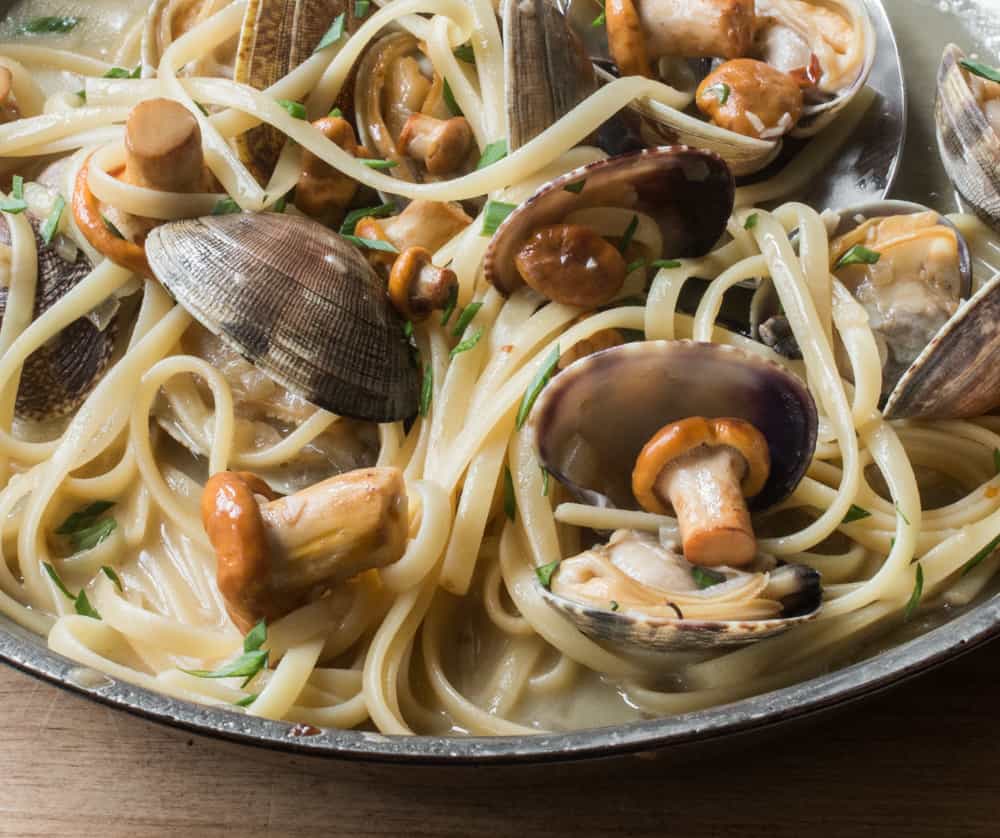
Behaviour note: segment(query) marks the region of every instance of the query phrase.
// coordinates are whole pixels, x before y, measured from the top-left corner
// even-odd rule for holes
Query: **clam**
[[[707,570],[686,561],[674,545],[661,543],[655,536],[629,531],[616,531],[607,543],[560,562],[544,595],[551,605],[566,615],[592,639],[629,651],[669,652],[743,645],[782,633],[797,624],[816,616],[822,596],[819,573],[803,565],[779,565],[773,558],[761,556],[748,568],[738,569],[723,567]]]
[[[583,306],[600,305],[614,296],[625,277],[625,261],[600,246],[609,231],[591,228],[589,211],[615,210],[651,218],[662,241],[661,251],[652,258],[698,256],[707,252],[722,236],[733,205],[733,179],[725,163],[713,153],[685,147],[661,147],[589,163],[542,186],[507,217],[494,234],[483,263],[486,279],[507,296],[527,282],[554,301]],[[559,255],[563,250],[581,257],[576,261]]]
[[[153,274],[202,325],[279,384],[317,406],[343,416],[378,422],[396,421],[416,414],[420,379],[399,318],[389,303],[384,285],[357,248],[322,225],[303,217],[270,213],[222,215],[174,222],[153,229],[146,241],[146,254]]]
[[[676,514],[682,544],[661,546],[633,534],[615,536],[610,543],[559,564],[546,597],[590,636],[631,647],[657,650],[744,643],[779,631],[817,612],[820,596],[818,574],[804,567],[780,566],[758,554],[749,512],[767,510],[787,497],[805,474],[816,444],[817,412],[811,396],[800,380],[776,365],[732,347],[686,341],[646,341],[619,346],[587,356],[567,367],[544,389],[532,412],[529,428],[541,465],[581,501],[597,506]],[[698,607],[688,616],[683,604],[693,592]],[[693,591],[716,586],[721,598]]]
[[[597,89],[596,77],[580,40],[568,25],[563,14],[552,0],[509,0],[503,4],[503,34],[508,126],[508,147],[511,152],[524,145],[570,111],[575,106]]]
[[[783,135],[806,137],[816,134],[838,114],[865,85],[875,60],[876,38],[868,11],[860,0],[706,0],[673,0],[655,3],[650,0],[613,0],[606,5],[606,27],[594,26],[593,6],[585,0],[563,0],[573,26],[585,39],[599,78],[606,81],[620,75],[648,75],[697,96],[698,109],[713,118],[708,123],[659,103],[643,100],[630,105],[642,117],[644,138],[651,143],[683,143],[719,153],[738,176],[754,173],[768,165],[780,153]],[[606,41],[593,35],[606,28]]]
[[[106,324],[99,324],[97,318],[81,317],[71,323],[29,356],[24,366],[15,404],[15,412],[20,417],[38,421],[68,416],[83,402],[110,363],[117,333],[117,317]],[[55,304],[91,272],[92,266],[84,254],[77,252],[74,261],[68,261],[53,244],[45,244],[38,233],[38,222],[30,217],[38,250],[38,274],[34,315],[35,319]],[[0,216],[0,244],[7,246],[11,243],[9,228],[5,219]],[[6,311],[8,287],[0,287],[0,319]]]
[[[938,74],[935,113],[939,149],[944,167],[955,186],[981,217],[995,227],[1000,227],[1000,104],[1000,84],[969,69],[989,70],[976,62],[969,62],[961,49],[952,43],[945,49]]]
[[[344,15],[344,32],[351,34],[359,27],[353,0],[249,0],[241,28],[234,71],[235,80],[261,90],[265,89],[281,79],[310,56],[338,16]],[[242,160],[263,184],[270,177],[285,141],[284,134],[269,126],[261,125],[243,134],[236,140],[238,152]]]

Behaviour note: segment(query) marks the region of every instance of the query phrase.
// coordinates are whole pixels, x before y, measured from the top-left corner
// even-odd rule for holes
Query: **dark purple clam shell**
[[[507,296],[524,284],[514,265],[514,257],[526,239],[541,227],[559,222],[572,212],[582,209],[603,206],[620,207],[651,215],[660,226],[664,242],[664,258],[695,257],[706,254],[722,236],[733,208],[734,184],[732,173],[722,158],[710,152],[682,146],[667,146],[616,156],[586,165],[545,184],[508,216],[495,233],[485,256],[484,271],[487,280]]]
[[[631,474],[635,460],[645,443],[665,424],[692,416],[741,418],[750,422],[767,438],[772,461],[771,474],[762,492],[747,501],[752,511],[766,510],[786,498],[800,482],[811,460],[816,444],[818,419],[815,404],[804,383],[780,366],[730,346],[689,341],[645,341],[617,347],[580,359],[558,375],[543,391],[532,411],[530,427],[542,466],[584,501],[598,506],[639,509],[631,490]]]

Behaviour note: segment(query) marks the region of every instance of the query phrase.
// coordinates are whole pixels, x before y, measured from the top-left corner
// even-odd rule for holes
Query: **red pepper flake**
[[[511,353],[514,349],[513,345],[507,344],[509,345],[504,345],[500,347],[500,351],[506,353]]]

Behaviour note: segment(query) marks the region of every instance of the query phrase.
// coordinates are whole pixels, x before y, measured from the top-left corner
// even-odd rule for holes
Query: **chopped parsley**
[[[476,166],[476,170],[482,169],[497,162],[507,156],[508,150],[506,139],[502,139],[488,145],[484,151]]]
[[[612,600],[609,605],[610,610],[613,612],[617,612],[620,607],[617,601]]]
[[[623,235],[618,248],[620,253],[624,254],[631,244],[639,224],[639,220],[637,215],[633,215]]]
[[[433,369],[430,363],[426,363],[423,376],[419,406],[419,416],[426,417],[429,413],[433,395]]]
[[[594,18],[591,22],[591,27],[598,28],[606,25],[606,11],[603,1],[601,4],[602,10],[598,16]]]
[[[565,191],[575,194],[582,192],[586,184],[586,178],[567,184],[564,188]]]
[[[482,307],[483,303],[478,301],[472,303],[463,309],[459,316],[455,326],[452,331],[453,337],[460,337]]]
[[[24,178],[19,175],[14,175],[12,179],[12,185],[11,196],[16,199],[20,200],[24,200]]]
[[[482,235],[488,236],[493,234],[510,214],[516,209],[516,205],[497,201],[491,200],[487,202],[484,212],[482,231]]]
[[[540,466],[542,477],[542,493],[543,497],[548,497],[550,485],[550,473],[544,466]]]
[[[904,620],[909,620],[919,604],[922,596],[924,581],[922,566],[919,562],[916,566],[914,587],[909,600],[904,611]]]
[[[667,260],[659,259],[661,260],[656,260],[650,263],[650,267],[654,269],[672,269],[681,267],[682,263],[678,260]]]
[[[978,61],[967,59],[963,59],[959,62],[962,68],[973,74],[994,82],[1000,83],[1000,70],[991,67]]]
[[[106,565],[101,567],[101,571],[113,582],[120,592],[123,592],[123,585],[120,578],[114,569]]]
[[[238,203],[229,196],[218,201],[212,209],[211,215],[215,216],[240,213],[242,210]]]
[[[538,396],[547,384],[558,363],[561,353],[558,343],[545,359],[532,380],[522,399],[516,418],[516,430],[521,430],[527,419]]]
[[[453,358],[462,353],[472,349],[478,344],[483,334],[483,329],[477,328],[471,332],[471,334],[452,349],[449,356]]]
[[[966,575],[994,552],[1000,544],[1000,534],[992,540],[981,550],[970,559],[962,569],[962,576]]]
[[[852,504],[842,521],[843,524],[847,524],[867,518],[871,516],[870,512],[858,506]]]
[[[445,79],[443,84],[442,93],[442,97],[450,112],[455,116],[463,116],[463,112],[458,104],[453,92],[447,79]]]
[[[645,259],[640,258],[628,264],[626,268],[626,275],[631,274],[632,272],[644,267],[645,265]]]
[[[51,212],[43,224],[40,230],[40,235],[42,239],[46,244],[50,244],[54,236],[58,229],[62,215],[66,205],[65,199],[61,195],[57,195]]]
[[[377,206],[367,207],[353,210],[349,212],[342,223],[339,231],[341,235],[354,235],[357,224],[364,218],[383,218],[391,216],[396,210],[396,204],[390,201]]]
[[[56,534],[68,537],[76,550],[86,550],[95,547],[107,538],[116,529],[117,523],[113,517],[101,517],[115,505],[111,501],[96,501],[86,507],[73,513],[55,530]]]
[[[65,33],[73,30],[82,19],[74,16],[46,16],[32,19],[22,25],[20,32],[31,34],[46,34]]]
[[[342,237],[361,248],[366,249],[390,253],[399,253],[398,249],[390,242],[372,239],[363,238],[353,235],[343,235]]]
[[[360,162],[372,169],[377,170],[386,170],[394,168],[399,165],[398,161],[392,160],[362,158]]]
[[[894,503],[894,506],[898,514],[902,519],[906,525],[911,525],[909,520],[900,507],[898,503]]]
[[[833,268],[836,270],[854,264],[863,264],[872,265],[878,263],[881,257],[880,253],[869,249],[861,245],[855,245],[842,255]]]
[[[696,565],[692,567],[692,577],[699,589],[705,589],[725,582],[726,578],[725,574],[703,567]]]
[[[746,219],[744,225],[744,229],[749,230],[753,230],[756,226],[759,218],[758,213],[751,213]]]
[[[471,64],[475,64],[475,56],[473,48],[470,43],[466,43],[453,50],[453,54],[460,60]]]
[[[729,85],[724,83],[718,83],[707,88],[706,93],[713,95],[718,99],[720,105],[726,105],[731,93],[731,89]]]
[[[314,51],[318,52],[332,45],[338,41],[343,37],[345,31],[346,17],[346,13],[340,13],[330,27],[321,39]]]
[[[118,67],[113,67],[103,75],[104,78],[115,79],[137,79],[141,76],[141,64],[130,71],[124,68]]]
[[[1000,449],[994,449],[993,456],[993,460],[996,473],[1000,475]]]
[[[504,511],[507,518],[511,521],[516,521],[517,509],[516,500],[512,475],[509,468],[505,464],[503,477],[504,499]]]
[[[371,0],[355,0],[354,9],[354,14],[356,18],[361,19],[365,18],[369,13],[371,5]]]
[[[82,588],[79,593],[74,595],[70,592],[52,564],[45,562],[43,566],[47,574],[61,593],[74,603],[74,608],[77,614],[94,619],[101,620],[100,614],[91,604],[85,592]]]
[[[294,118],[301,120],[305,120],[307,116],[307,112],[305,106],[301,103],[296,101],[285,99],[277,99],[276,102]]]
[[[261,648],[267,637],[266,621],[262,620],[244,637],[243,654],[216,670],[181,670],[188,674],[202,678],[212,678],[241,677],[245,679],[242,686],[246,686],[258,673],[267,667],[269,655],[268,651]]]
[[[560,559],[535,568],[536,575],[542,586],[546,589],[550,589],[552,576],[553,576],[560,563]]]

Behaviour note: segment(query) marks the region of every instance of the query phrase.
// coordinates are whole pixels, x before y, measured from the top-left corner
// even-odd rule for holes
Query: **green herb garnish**
[[[442,311],[442,315],[440,325],[446,327],[450,319],[454,312],[457,305],[458,295],[458,284],[453,284],[450,288],[448,297],[445,305]]]
[[[1,211],[11,214],[19,214],[27,209],[27,203],[22,199],[12,197],[0,200],[0,211]]]
[[[307,118],[307,112],[304,105],[296,101],[285,99],[278,99],[275,101],[295,119],[304,120]]]
[[[872,265],[878,263],[881,257],[880,253],[871,250],[861,245],[855,245],[842,255],[835,265],[834,270],[847,266],[855,264],[863,264]]]
[[[81,529],[71,535],[71,539],[76,550],[88,550],[97,546],[109,537],[118,525],[114,518],[105,518],[98,521],[91,526]]]
[[[430,363],[427,363],[424,370],[419,407],[419,416],[426,417],[429,413],[433,395],[433,369]]]
[[[81,20],[81,18],[72,16],[66,16],[62,17],[39,17],[31,20],[22,25],[21,32],[32,34],[42,34],[65,33],[71,31]]]
[[[556,560],[548,564],[535,568],[536,575],[539,581],[545,589],[550,589],[552,576],[560,564],[560,560]]]
[[[723,583],[726,579],[725,574],[700,566],[693,566],[692,571],[692,577],[699,589],[705,589]]]
[[[619,602],[612,600],[610,603],[609,607],[612,612],[617,612],[619,609]]]
[[[91,605],[84,589],[81,589],[74,601],[74,605],[76,613],[83,616],[98,620],[102,619],[98,611]]]
[[[58,229],[62,215],[66,205],[65,199],[61,195],[57,195],[51,212],[43,224],[40,230],[40,235],[42,239],[46,244],[50,244],[54,236]]]
[[[971,571],[995,551],[1000,544],[1000,534],[992,540],[981,550],[970,559],[963,568],[962,573],[962,577]]]
[[[501,139],[487,146],[476,166],[476,170],[482,169],[506,157],[508,151],[506,139]]]
[[[362,158],[360,162],[372,169],[379,170],[386,170],[394,168],[399,165],[398,161],[392,160]]]
[[[507,518],[511,521],[515,521],[517,512],[516,499],[512,475],[509,468],[505,464],[503,477],[504,491],[504,511]]]
[[[387,202],[378,206],[368,207],[353,210],[347,214],[341,226],[339,231],[341,235],[353,235],[357,225],[361,220],[368,217],[377,218],[382,218],[390,216],[396,211],[396,204],[393,202]]]
[[[475,57],[474,50],[471,44],[466,43],[453,50],[455,57],[467,63],[475,64]]]
[[[71,535],[80,530],[91,526],[105,513],[115,506],[114,502],[100,500],[93,502],[87,506],[69,515],[54,531],[58,535]]]
[[[545,387],[558,363],[561,353],[558,343],[545,359],[536,373],[524,395],[516,417],[516,427],[518,431],[522,429],[538,396]]]
[[[453,337],[458,337],[462,335],[466,328],[478,313],[484,303],[476,301],[464,308],[460,314],[452,333]]]
[[[996,473],[1000,475],[1000,449],[994,449],[993,455],[993,459]]]
[[[340,40],[344,34],[346,21],[346,13],[341,13],[333,22],[316,47],[314,53],[322,50],[330,46]]]
[[[575,194],[582,192],[586,184],[586,178],[567,184],[564,188],[565,191]]]
[[[120,578],[114,569],[106,565],[101,567],[102,572],[113,582],[120,592],[123,592],[123,585]]]
[[[119,230],[115,224],[102,214],[101,217],[106,228],[116,237],[124,240],[125,238],[124,234]]]
[[[910,525],[910,521],[900,508],[898,503],[894,503],[894,506],[898,514],[902,519],[906,525]]]
[[[730,97],[731,89],[729,85],[724,83],[718,83],[707,88],[706,93],[710,93],[716,97],[721,105],[725,105]]]
[[[208,117],[210,114],[206,107],[201,103],[197,101],[194,103],[199,110],[203,116]]]
[[[229,663],[214,671],[202,670],[181,670],[188,674],[203,678],[245,677],[242,686],[246,686],[258,673],[266,667],[268,662],[269,652],[261,648],[267,637],[267,629],[265,621],[261,619],[244,638],[244,653]]]
[[[847,524],[867,518],[871,516],[870,512],[858,506],[852,504],[842,521],[843,524]]]
[[[596,28],[606,25],[606,11],[604,7],[604,3],[601,3],[602,9],[600,14],[595,18],[591,22],[591,27]]]
[[[650,267],[657,270],[662,269],[673,269],[681,267],[682,263],[678,260],[667,260],[659,259],[661,260],[656,260],[650,263]]]
[[[229,196],[218,201],[212,209],[211,215],[215,216],[222,215],[240,213],[242,210],[238,203]]]
[[[343,118],[343,113],[340,108],[335,107],[329,112],[328,116],[332,118]]]
[[[43,566],[51,580],[65,597],[71,600],[75,600],[76,597],[67,588],[52,564],[45,562]]]
[[[550,475],[548,471],[544,466],[540,466],[543,484],[542,491],[543,497],[548,497],[550,485]]]
[[[626,270],[626,276],[637,270],[641,268],[645,265],[645,259],[640,258],[628,264]]]
[[[746,219],[744,225],[744,229],[749,230],[753,230],[756,226],[758,222],[758,213],[751,213]]]
[[[639,224],[639,220],[637,215],[633,215],[623,235],[618,247],[620,253],[624,254],[630,245],[632,241]]]
[[[249,706],[258,698],[258,694],[252,693],[235,702],[234,701],[234,706],[244,707],[244,708]]]
[[[465,339],[453,348],[450,353],[450,357],[453,358],[460,354],[469,350],[476,346],[480,340],[483,334],[482,328],[477,328],[471,333],[469,337]]]
[[[138,79],[141,74],[141,64],[130,71],[124,68],[118,67],[113,67],[103,75],[104,78],[117,79]]]
[[[447,79],[445,79],[443,84],[442,93],[442,97],[450,112],[455,116],[464,116],[463,112],[458,104],[453,92]]]
[[[355,0],[354,9],[355,18],[362,19],[366,17],[370,10],[371,4],[371,0]]]
[[[516,209],[516,205],[492,200],[487,202],[484,212],[482,231],[482,235],[492,235],[509,215]]]
[[[909,620],[911,616],[918,606],[922,596],[924,580],[922,565],[918,563],[916,567],[914,587],[909,600],[904,611],[904,620]]]
[[[342,235],[343,238],[362,248],[377,251],[392,253],[399,253],[398,249],[388,241],[385,241],[363,238],[353,235]]]
[[[1000,70],[991,67],[980,62],[968,59],[963,59],[959,62],[962,68],[973,74],[994,82],[1000,83]]]
[[[20,200],[24,200],[24,178],[19,175],[14,175],[12,179],[12,184],[11,197]]]
[[[85,89],[77,90],[75,95],[81,100],[81,103],[86,104],[87,100],[87,95]]]

